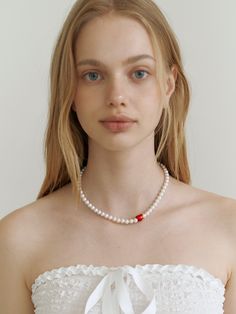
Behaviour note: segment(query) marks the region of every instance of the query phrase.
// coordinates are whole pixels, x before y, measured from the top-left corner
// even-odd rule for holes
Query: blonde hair
[[[188,83],[183,68],[179,47],[175,36],[166,19],[156,4],[151,0],[78,0],[74,4],[65,21],[56,43],[52,59],[50,71],[50,95],[48,121],[45,137],[45,148],[46,174],[37,199],[47,195],[70,182],[74,191],[80,200],[78,189],[80,182],[80,169],[86,165],[88,157],[88,140],[87,135],[82,128],[72,107],[75,95],[77,79],[75,61],[75,43],[81,28],[92,19],[108,13],[113,13],[132,18],[141,23],[149,33],[158,62],[158,75],[162,92],[164,88],[164,78],[174,65],[177,71],[177,76],[175,84],[175,90],[170,98],[169,104],[164,107],[161,117],[155,132],[154,146],[157,161],[163,163],[168,169],[171,176],[185,183],[190,183],[190,174],[187,156],[184,126],[189,105],[190,95]]]

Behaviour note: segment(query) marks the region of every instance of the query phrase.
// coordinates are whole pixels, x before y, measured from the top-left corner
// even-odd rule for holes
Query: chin
[[[118,152],[127,151],[145,142],[145,139],[136,138],[136,139],[130,137],[128,138],[124,139],[119,138],[110,140],[103,141],[97,141],[96,139],[96,146],[99,146],[105,150],[112,152]]]

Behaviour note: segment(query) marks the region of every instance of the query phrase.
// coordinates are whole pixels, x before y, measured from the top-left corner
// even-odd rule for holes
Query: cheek
[[[138,92],[139,92],[140,95],[142,95],[142,97],[147,99],[150,101],[156,101],[158,104],[161,103],[161,88],[160,88],[158,80],[155,78],[152,79],[145,85],[140,88]]]
[[[99,89],[88,87],[90,88],[83,87],[82,88],[78,88],[78,89],[75,96],[75,101],[74,101],[77,108],[77,110],[82,111],[88,110],[91,108],[95,108],[101,103],[102,97],[102,93]]]
[[[94,119],[97,119],[96,112],[96,104],[98,104],[99,103],[97,98],[90,90],[89,92],[84,90],[85,89],[80,89],[79,92],[77,91],[74,102],[74,105],[78,120],[81,126],[87,134],[89,131],[94,124],[93,123]]]
[[[161,98],[161,93],[160,89],[155,86],[151,86],[149,90],[144,93],[144,92],[139,94],[139,100],[138,100],[141,105],[144,104],[144,109],[147,115],[152,115],[153,117],[154,118],[160,115],[160,112],[162,112],[163,106],[163,102]]]
[[[150,127],[152,128],[157,126],[160,120],[162,114],[163,108],[163,106],[160,93],[161,92],[157,91],[153,93],[148,93],[150,94],[145,96],[147,97],[143,97],[142,102],[140,102],[141,106],[143,104],[145,104],[143,111],[142,109],[143,115],[144,120],[145,118],[145,124]]]

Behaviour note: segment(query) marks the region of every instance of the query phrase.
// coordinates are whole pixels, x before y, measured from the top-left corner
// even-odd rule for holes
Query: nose
[[[116,107],[123,106],[127,106],[127,101],[126,94],[125,96],[126,91],[124,87],[124,84],[122,84],[121,79],[113,79],[110,83],[108,87],[107,100],[107,105],[110,106]]]

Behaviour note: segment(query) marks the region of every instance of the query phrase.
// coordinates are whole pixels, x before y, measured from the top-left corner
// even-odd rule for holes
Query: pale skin
[[[16,210],[4,218],[0,224],[0,306],[5,314],[15,313],[22,314],[34,313],[31,301],[31,287],[36,277],[45,271],[60,267],[81,264],[105,265],[110,266],[145,264],[185,264],[203,268],[223,282],[226,286],[224,313],[231,314],[236,313],[236,244],[236,201],[228,198],[204,191],[178,181],[171,177],[166,193],[158,207],[147,219],[138,224],[130,226],[115,224],[96,215],[83,205],[77,207],[70,184],[44,198]],[[84,27],[77,40],[76,62],[91,59],[99,60],[104,66],[84,65],[78,68],[78,88],[73,107],[77,114],[82,126],[89,136],[89,154],[88,165],[82,180],[83,188],[90,200],[99,208],[114,215],[122,217],[132,217],[143,211],[149,206],[156,196],[163,182],[163,173],[155,158],[154,149],[154,130],[159,121],[163,106],[167,104],[175,88],[176,72],[174,66],[169,73],[165,85],[165,94],[162,99],[154,73],[155,63],[151,58],[143,58],[133,63],[123,65],[124,61],[133,56],[148,55],[155,58],[149,37],[144,28],[134,20],[127,18],[107,15],[102,18],[92,20]],[[104,128],[98,120],[120,112],[138,121],[133,127],[124,132],[115,134]]]

